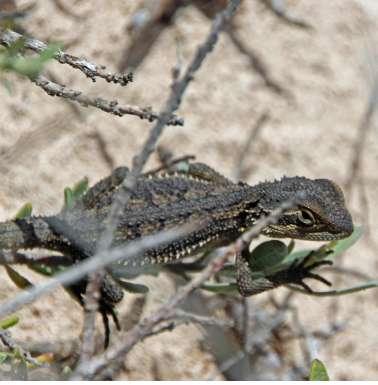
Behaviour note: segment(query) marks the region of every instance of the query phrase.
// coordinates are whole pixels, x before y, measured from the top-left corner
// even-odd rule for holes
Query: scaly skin
[[[267,215],[284,201],[298,197],[297,206],[285,212],[276,224],[268,226],[261,232],[268,236],[320,241],[341,239],[351,234],[353,230],[352,219],[346,207],[342,191],[334,182],[323,179],[312,180],[302,177],[284,178],[278,181],[261,183],[254,186],[232,182],[204,164],[192,163],[186,171],[140,177],[124,210],[114,235],[113,246],[120,246],[132,240],[193,221],[200,224],[195,231],[163,247],[153,248],[133,261],[133,265],[169,264],[207,249],[231,243],[252,226],[260,218]],[[44,248],[61,252],[75,261],[94,254],[96,243],[106,226],[105,222],[114,196],[128,172],[127,168],[118,168],[108,177],[94,185],[73,208],[49,217],[33,217],[0,223],[0,249]],[[239,255],[237,259],[237,278],[240,292],[246,296],[278,285],[263,285],[256,288],[248,275],[248,267]],[[122,291],[115,283],[108,280],[102,292],[103,312],[109,312],[109,306],[122,299]],[[87,284],[83,281],[82,285],[73,285],[75,294],[80,300]],[[277,284],[283,284],[281,275]]]

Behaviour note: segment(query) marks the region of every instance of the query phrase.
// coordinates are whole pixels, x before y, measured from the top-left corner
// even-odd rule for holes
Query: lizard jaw
[[[306,233],[305,232],[301,232],[295,229],[284,229],[279,225],[269,225],[261,232],[266,236],[273,238],[287,238],[303,240],[316,241],[330,241],[339,240],[347,237],[351,235],[354,229],[341,231],[337,233],[333,233],[325,231],[314,232],[310,232]]]

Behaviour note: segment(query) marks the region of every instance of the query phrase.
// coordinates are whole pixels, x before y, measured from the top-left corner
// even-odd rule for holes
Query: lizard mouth
[[[298,231],[297,229],[289,228],[291,229],[284,228],[279,225],[268,225],[261,233],[272,238],[288,238],[304,240],[315,241],[330,241],[339,240],[347,237],[351,235],[352,231],[350,230],[339,231],[336,233],[332,233],[327,231],[309,232]]]

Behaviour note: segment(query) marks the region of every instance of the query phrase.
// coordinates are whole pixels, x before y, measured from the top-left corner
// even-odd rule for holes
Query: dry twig
[[[62,64],[66,64],[83,72],[86,76],[95,81],[97,77],[102,78],[109,82],[125,86],[133,80],[132,73],[124,74],[107,72],[105,66],[96,64],[88,61],[88,60],[68,54],[59,49],[55,55],[55,59]],[[30,37],[24,38],[24,36],[14,31],[8,29],[0,34],[0,41],[2,45],[9,46],[22,39],[23,39],[25,48],[27,48],[35,52],[40,53],[47,49],[47,44],[39,40]]]
[[[118,105],[118,101],[111,101],[98,97],[90,97],[81,91],[79,91],[67,88],[63,85],[53,82],[40,74],[33,82],[44,90],[48,95],[62,97],[78,103],[81,105],[86,107],[91,106],[99,109],[105,112],[121,117],[127,114],[136,116],[141,119],[145,119],[151,122],[158,119],[158,115],[149,108],[139,108],[141,107],[127,105],[122,107]],[[173,115],[171,115],[167,123],[169,125],[178,125],[182,126],[184,123],[183,119]]]
[[[8,330],[2,329],[0,329],[0,339],[1,341],[4,345],[5,346],[12,351],[17,351],[20,357],[21,357],[27,362],[35,366],[41,366],[41,363],[34,359],[29,352],[25,350],[12,339],[11,334]]]

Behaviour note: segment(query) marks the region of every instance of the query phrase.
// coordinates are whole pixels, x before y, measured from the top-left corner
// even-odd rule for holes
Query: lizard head
[[[351,216],[346,207],[344,196],[342,191],[338,185],[331,181],[326,179],[318,179],[312,180],[302,177],[285,177],[279,181],[263,183],[259,186],[263,192],[262,209],[269,212],[277,207],[283,202],[289,199],[296,199],[296,206],[284,212],[276,224],[269,225],[263,230],[263,234],[272,237],[284,237],[298,239],[320,241],[325,241],[341,239],[350,235],[353,230],[353,224]]]

